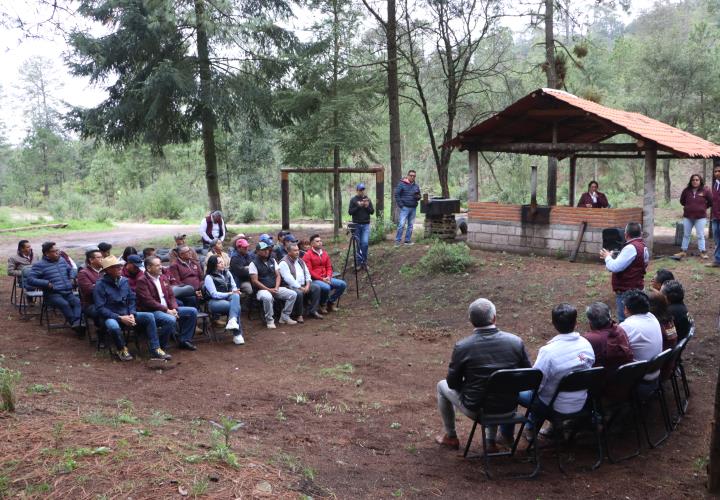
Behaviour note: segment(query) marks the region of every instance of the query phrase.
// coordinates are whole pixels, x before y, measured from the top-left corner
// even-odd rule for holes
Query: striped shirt
[[[544,372],[538,395],[541,401],[547,405],[550,403],[560,381],[564,376],[573,371],[590,368],[593,366],[595,358],[592,345],[576,331],[571,333],[559,334],[554,337],[544,346],[540,348],[534,367]],[[554,404],[555,411],[562,413],[571,413],[579,411],[585,403],[588,391],[576,391],[559,394]]]

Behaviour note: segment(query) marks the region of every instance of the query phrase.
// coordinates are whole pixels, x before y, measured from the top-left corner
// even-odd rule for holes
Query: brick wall
[[[624,227],[629,221],[642,222],[642,208],[612,209],[595,209],[561,206],[554,206],[550,214],[550,224],[578,225],[582,221],[588,222],[588,227],[595,228]],[[502,204],[487,202],[470,202],[469,207],[468,220],[500,221],[509,222],[521,222],[521,205]]]

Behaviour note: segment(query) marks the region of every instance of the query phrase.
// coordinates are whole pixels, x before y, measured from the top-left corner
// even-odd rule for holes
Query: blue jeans
[[[530,421],[526,426],[529,430],[537,429],[539,430],[542,426],[545,420],[552,416],[553,410],[538,398],[535,399],[534,403],[530,409],[530,413],[529,417]],[[527,408],[529,407],[533,396],[533,391],[524,391],[519,393],[518,400],[519,404]]]
[[[160,347],[160,341],[158,337],[157,328],[153,313],[145,312],[136,312],[134,316],[136,321],[136,328],[142,328],[145,332],[148,338],[148,342],[150,350],[154,350]],[[105,320],[105,325],[108,332],[113,338],[118,349],[125,347],[125,341],[119,321],[111,318]],[[164,342],[167,343],[167,337]]]
[[[189,342],[193,337],[195,330],[197,319],[197,309],[189,307],[178,307],[177,310],[179,316],[178,320],[172,315],[168,313],[160,311],[153,311],[152,313],[155,318],[157,328],[160,333],[160,338],[168,339],[176,332],[176,324],[179,319],[180,333],[179,341],[184,342]],[[165,344],[161,344],[164,349]]]
[[[59,309],[64,317],[67,323],[71,325],[75,325],[80,321],[81,313],[81,306],[79,298],[72,293],[72,291],[54,291],[50,290],[45,292],[44,299],[48,304]]]
[[[331,278],[330,284],[320,280],[314,280],[311,282],[320,288],[320,305],[323,306],[327,303],[334,304],[344,292],[347,287],[347,285],[345,281],[335,278]],[[335,291],[330,295],[331,290]]]
[[[684,217],[683,220],[683,238],[681,246],[682,251],[687,251],[690,243],[692,229],[695,228],[696,236],[698,240],[698,248],[702,253],[706,250],[704,230],[707,218],[695,219],[691,219]]]
[[[229,321],[232,317],[236,319],[240,328],[238,332],[242,334],[242,325],[240,321],[241,308],[240,303],[240,296],[237,294],[233,294],[227,299],[211,299],[208,303],[208,308],[212,314],[224,315],[227,314]]]
[[[369,238],[371,229],[371,225],[369,224],[357,224],[354,233],[357,238],[357,260],[358,264],[366,264],[367,262],[369,246]]]
[[[720,265],[720,220],[714,219],[712,223],[713,236],[715,244],[714,261]]]
[[[400,210],[400,214],[398,226],[395,241],[400,244],[403,236],[403,228],[407,222],[407,229],[405,235],[405,243],[410,243],[411,239],[416,212],[416,207],[402,207]]]
[[[617,322],[619,323],[623,322],[625,318],[624,309],[624,292],[616,292],[616,302],[617,318]]]

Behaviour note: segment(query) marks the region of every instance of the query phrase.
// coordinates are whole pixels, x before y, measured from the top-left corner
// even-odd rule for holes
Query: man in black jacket
[[[369,244],[371,214],[374,214],[374,209],[371,201],[365,193],[365,183],[360,183],[356,185],[357,194],[350,199],[348,212],[352,217],[352,221],[355,226],[353,231],[358,240],[357,255],[358,266],[363,269],[367,264]]]
[[[249,270],[249,266],[254,257],[254,253],[249,251],[249,243],[245,238],[240,238],[235,241],[236,251],[233,255],[230,262],[230,271],[235,281],[236,285],[244,295],[252,295],[253,291],[250,280]]]
[[[454,348],[448,370],[447,378],[437,384],[438,407],[444,424],[445,434],[436,437],[436,443],[454,449],[460,447],[455,428],[455,407],[470,418],[475,418],[483,398],[486,384],[491,374],[500,369],[527,368],[532,367],[522,340],[516,335],[501,331],[495,326],[496,312],[494,304],[487,299],[479,298],[470,305],[468,311],[470,323],[475,327],[473,334],[459,341]],[[485,402],[484,409],[487,413],[502,414],[514,412],[517,406],[517,394],[508,394],[506,398]],[[487,426],[488,453],[497,452],[496,427]],[[513,443],[513,427],[502,428],[502,436],[506,443]]]

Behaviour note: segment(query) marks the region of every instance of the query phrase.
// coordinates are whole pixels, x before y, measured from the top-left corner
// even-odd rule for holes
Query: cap
[[[143,263],[143,258],[136,254],[132,254],[128,256],[127,261],[129,263],[131,263],[137,266],[141,266]]]
[[[244,233],[238,233],[235,238],[238,239],[248,239]]]
[[[181,239],[185,239],[187,235],[185,234],[175,234],[174,237],[175,240]]]
[[[285,236],[284,241],[286,242],[290,242],[294,243],[298,242],[298,239],[293,235],[289,233]]]
[[[362,183],[358,183],[356,187],[357,190],[364,190],[366,188],[365,184],[361,182]]]
[[[272,238],[269,234],[265,233],[264,233],[260,235],[259,240],[263,242],[268,242],[272,243],[273,239]]]
[[[256,250],[262,250],[270,248],[270,244],[269,246],[265,241],[260,241],[256,246]]]
[[[243,238],[239,238],[241,239],[237,239],[235,243],[236,247],[240,247],[245,248],[249,247],[249,244],[247,240]]]

